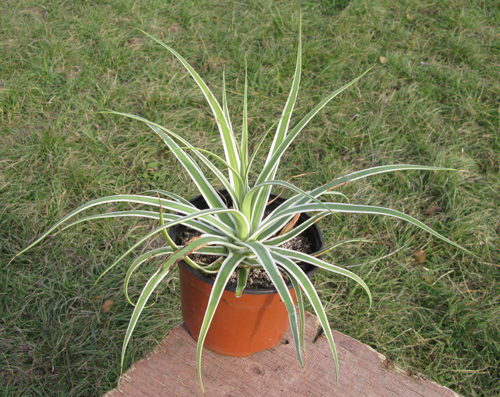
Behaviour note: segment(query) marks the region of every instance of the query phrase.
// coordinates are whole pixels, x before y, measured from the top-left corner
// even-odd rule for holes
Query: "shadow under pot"
[[[237,298],[235,294],[235,286],[227,286],[224,291],[211,323],[204,343],[204,347],[214,352],[229,356],[247,356],[260,351],[271,348],[280,342],[289,326],[289,319],[287,310],[275,288],[259,289],[253,289],[245,288],[241,297]],[[181,305],[184,323],[192,336],[197,341],[203,321],[214,280],[194,269],[182,260],[179,264],[179,270],[181,294]],[[314,224],[303,232],[310,244],[311,253],[321,250],[324,244],[320,229]],[[185,226],[177,225],[170,229],[169,234],[177,244],[182,244],[179,238]],[[209,208],[202,196],[198,196],[189,201],[201,210]],[[279,197],[269,205],[267,209],[272,210],[287,199]],[[314,274],[317,268],[306,264],[305,272],[309,278]],[[309,214],[303,213],[296,224],[300,224],[310,218]],[[229,196],[225,190],[218,191],[226,200],[229,206],[231,202]],[[289,287],[292,298],[296,304],[296,294],[290,283]],[[270,197],[275,198],[275,194]]]

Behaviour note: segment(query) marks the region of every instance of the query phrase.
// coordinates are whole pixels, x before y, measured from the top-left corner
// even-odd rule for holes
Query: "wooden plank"
[[[196,343],[182,324],[172,329],[155,350],[146,358],[136,363],[121,377],[117,388],[107,393],[104,397],[151,397],[155,396],[182,397],[243,397],[247,396],[292,397],[322,397],[326,396],[353,397],[453,397],[460,396],[448,389],[428,380],[423,375],[416,373],[409,373],[388,362],[385,357],[366,345],[339,332],[334,332],[340,367],[340,379],[337,387],[332,355],[326,337],[321,337],[314,343],[314,338],[317,332],[317,318],[307,312],[306,323],[306,366],[302,369],[297,360],[291,334],[287,332],[282,342],[274,348],[242,358],[222,356],[204,349],[202,360],[203,379],[206,393],[202,393],[198,380],[196,368]]]

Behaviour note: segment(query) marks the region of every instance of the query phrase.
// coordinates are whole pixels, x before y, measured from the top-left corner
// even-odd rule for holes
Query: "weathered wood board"
[[[272,349],[241,358],[222,356],[204,349],[202,359],[202,366],[205,394],[201,392],[196,369],[196,343],[182,324],[172,329],[155,350],[145,359],[138,362],[121,377],[117,388],[107,393],[104,397],[195,397],[238,397],[255,396],[278,397],[323,397],[327,396],[350,397],[455,397],[460,396],[448,389],[428,380],[421,374],[407,372],[387,361],[385,357],[366,345],[339,332],[334,332],[340,367],[339,383],[337,386],[332,354],[326,339],[323,335],[313,343],[317,330],[316,317],[307,313],[306,322],[306,365],[303,369],[298,362],[290,332],[286,334],[281,344]]]

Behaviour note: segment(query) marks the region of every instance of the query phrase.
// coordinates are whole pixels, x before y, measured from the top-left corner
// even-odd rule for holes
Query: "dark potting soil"
[[[250,270],[248,279],[246,289],[254,289],[252,290],[275,288],[267,273],[263,268],[257,269],[254,268]],[[309,254],[313,253],[312,245],[309,239],[306,235],[299,235],[283,244],[279,247]],[[201,235],[201,233],[195,230],[188,228],[184,228],[179,235],[180,244],[184,245],[192,239]],[[194,261],[198,263],[209,264],[220,258],[216,256],[195,254],[191,254],[189,257]],[[299,267],[306,273],[312,269],[312,265],[305,263],[298,263]],[[227,285],[228,286],[236,286],[236,273],[233,273]],[[288,275],[282,272],[280,272],[286,284],[290,283]],[[217,274],[207,273],[203,276],[215,280]]]

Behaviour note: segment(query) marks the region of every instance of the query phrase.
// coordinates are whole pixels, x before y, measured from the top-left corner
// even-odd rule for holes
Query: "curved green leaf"
[[[172,48],[156,38],[144,32],[143,33],[162,46],[175,56],[183,65],[193,78],[203,93],[215,117],[221,136],[224,149],[228,163],[232,165],[236,169],[240,169],[241,166],[238,154],[238,147],[229,122],[224,111],[208,87],[198,74],[184,58]],[[242,187],[233,176],[230,170],[230,175],[231,181],[234,185],[238,193],[242,192]]]
[[[208,209],[206,210],[201,210],[194,214],[188,215],[171,222],[165,225],[160,226],[141,238],[134,244],[110,266],[103,272],[96,282],[96,283],[106,274],[135,249],[150,238],[166,229],[194,218],[198,218],[205,219],[211,215],[225,212],[234,214],[239,216],[235,219],[239,219],[243,224],[247,221],[238,211],[229,209]],[[238,247],[231,243],[229,239],[231,235],[225,234],[229,237],[211,235],[213,242],[220,245],[231,246],[238,250]],[[204,238],[206,236],[203,236],[198,239]],[[232,236],[234,240],[237,237]]]
[[[275,157],[274,154],[281,146],[286,137],[298,93],[300,83],[302,59],[301,30],[300,26],[299,33],[296,66],[293,80],[289,95],[278,124],[278,126],[265,163],[264,170],[269,169],[265,178],[258,177],[257,184],[273,179],[276,174],[281,156]],[[267,187],[258,190],[257,197],[253,205],[254,211],[252,215],[253,217],[251,222],[252,230],[256,228],[260,222],[266,209],[265,202],[267,202],[271,188]]]
[[[211,208],[226,208],[225,204],[219,195],[206,178],[202,171],[193,159],[184,151],[180,147],[180,146],[158,127],[147,123],[150,128],[162,138],[188,173],[209,206]],[[206,158],[198,153],[201,159],[206,159],[206,164],[211,166],[211,170],[215,170],[216,175],[223,180],[225,185],[230,185],[220,171]],[[230,219],[225,215],[220,218],[227,223],[231,224]],[[228,192],[230,194],[234,191],[231,187]]]
[[[201,370],[201,363],[202,349],[207,333],[225,287],[230,277],[239,264],[245,259],[245,256],[241,254],[236,254],[230,253],[221,266],[221,267],[214,282],[203,321],[200,331],[197,344],[197,365],[199,380],[204,393]]]
[[[339,369],[338,358],[333,337],[326,314],[320,300],[314,287],[310,280],[298,266],[286,256],[273,252],[272,255],[273,259],[283,267],[289,275],[293,277],[302,288],[305,294],[308,298],[320,322],[331,348],[335,364],[337,383],[338,385],[339,373]]]
[[[149,190],[139,193],[139,195],[143,195],[149,193],[156,193],[156,197],[159,194],[169,197],[180,203],[191,207],[196,210],[198,208],[192,204],[192,203],[181,196],[171,192],[160,189],[156,189],[154,190]]]
[[[270,226],[264,229],[260,234],[251,236],[250,239],[254,238],[260,241],[262,241],[267,245],[278,246],[292,239],[300,234],[312,225],[317,222],[322,218],[330,213],[325,211],[314,215],[310,218],[301,224],[296,226],[291,230],[284,234],[273,237],[268,239],[268,237],[274,235],[285,225],[287,221],[285,221],[291,217],[282,218],[286,220],[282,223],[277,222],[273,224],[267,223],[265,225],[269,224]]]
[[[241,267],[237,269],[237,284],[235,292],[236,297],[241,297],[243,291],[247,284],[250,268],[248,267]]]
[[[248,175],[247,170],[249,166],[249,160],[248,137],[248,73],[247,69],[246,58],[245,59],[245,75],[244,96],[243,107],[241,145],[241,175],[245,178],[244,185],[246,189],[248,185]]]
[[[297,299],[297,303],[300,321],[300,349],[303,354],[305,351],[305,310],[302,291],[300,285],[297,281],[294,276],[290,275],[285,269],[281,269],[286,272],[293,286]]]
[[[311,195],[317,197],[329,190],[355,180],[383,173],[407,170],[444,171],[454,171],[454,169],[448,168],[430,166],[426,166],[406,164],[402,164],[400,165],[392,165],[375,167],[359,171],[354,172],[336,179],[333,181],[311,191]]]
[[[177,212],[189,214],[194,211],[192,206],[188,206],[169,200],[137,195],[116,195],[105,197],[91,201],[75,209],[57,222],[39,237],[25,248],[15,255],[9,262],[10,263],[17,257],[37,244],[49,235],[53,231],[62,224],[84,210],[100,205],[116,202],[126,202],[147,205],[151,205],[157,207],[163,206],[161,207]],[[214,218],[210,219],[210,223],[222,230],[226,229],[228,227],[218,220]]]
[[[372,240],[360,239],[345,239],[330,245],[326,247],[321,250],[311,254],[311,256],[318,257],[323,255],[342,245],[352,243],[362,242],[365,243],[370,243],[374,241]]]
[[[320,259],[307,254],[278,247],[272,247],[271,252],[284,256],[291,260],[299,262],[305,262],[326,270],[333,273],[345,276],[355,281],[363,287],[367,294],[369,298],[371,308],[372,304],[372,298],[370,290],[366,283],[358,276],[352,272],[348,270],[335,265],[331,264]],[[288,266],[284,268],[288,270]]]
[[[133,210],[131,211],[120,211],[88,216],[77,220],[63,227],[60,231],[65,230],[75,225],[86,221],[110,218],[129,217],[139,217],[160,220],[160,212],[149,211]],[[191,220],[184,223],[191,228],[199,231],[203,233],[225,235],[215,228],[209,226],[195,220]],[[163,217],[169,221],[173,221],[181,218],[181,215],[169,214],[163,214]]]
[[[129,267],[126,274],[124,282],[124,290],[126,298],[131,305],[136,306],[131,300],[128,293],[128,287],[130,279],[135,270],[142,264],[147,261],[153,258],[164,255],[171,254],[175,251],[170,247],[163,247],[148,252],[141,255],[137,257]]]
[[[123,367],[126,349],[138,320],[149,298],[158,285],[170,272],[178,261],[182,260],[185,256],[194,251],[198,248],[211,243],[215,240],[217,240],[217,236],[202,236],[185,247],[179,250],[170,257],[165,264],[161,266],[158,270],[147,282],[137,302],[128,325],[122,349],[121,363],[121,367]]]
[[[382,207],[363,205],[336,203],[324,203],[332,212],[347,213],[356,213],[380,215],[385,215],[406,221],[424,230],[438,238],[472,255],[472,253],[458,244],[438,233],[420,221],[410,216],[395,210]],[[282,211],[279,216],[286,216],[292,213],[303,212],[311,212],[321,210],[314,204],[304,204],[295,206],[292,208]]]
[[[296,137],[315,115],[334,98],[341,93],[361,79],[361,78],[372,69],[370,68],[362,74],[354,79],[350,82],[339,89],[330,94],[317,105],[299,122],[273,152],[272,156],[266,164],[259,176],[256,182],[257,185],[274,177],[274,170],[276,166],[286,150]]]
[[[258,262],[262,265],[279,294],[287,309],[289,317],[291,329],[295,345],[297,355],[301,366],[304,366],[304,362],[300,345],[300,338],[297,326],[297,317],[294,303],[289,290],[283,279],[275,262],[271,255],[269,248],[258,242],[248,242],[243,244],[249,248],[257,257]]]
[[[183,151],[179,145],[171,138],[171,136],[178,140],[187,147],[194,148],[191,144],[170,130],[158,124],[152,122],[142,117],[128,113],[119,112],[108,110],[102,113],[108,113],[122,116],[145,123],[160,137],[173,153],[188,173],[200,192],[203,196],[208,204],[210,208],[224,208],[225,204],[212,186],[208,181],[202,171],[192,157]],[[200,153],[197,153],[201,160],[212,170],[216,172],[216,176],[221,179],[224,185],[229,185],[229,183],[221,172],[204,156]],[[225,222],[230,224],[230,219],[224,216]],[[231,188],[229,194],[234,190]]]

